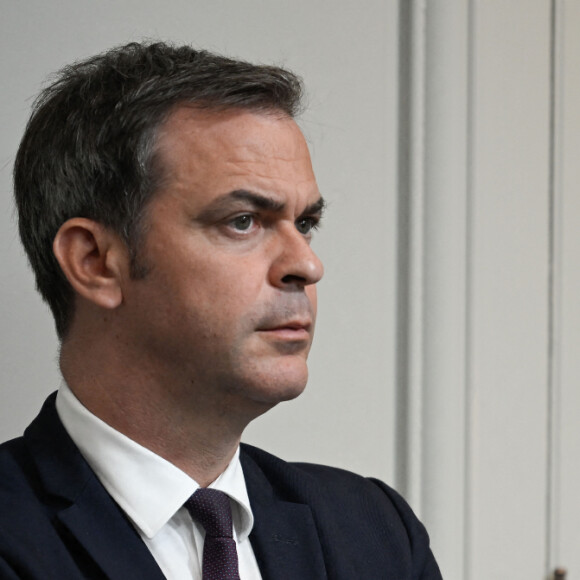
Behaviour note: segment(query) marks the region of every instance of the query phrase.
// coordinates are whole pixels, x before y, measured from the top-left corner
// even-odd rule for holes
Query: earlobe
[[[108,309],[113,309],[119,306],[123,299],[121,282],[123,277],[127,254],[123,243],[114,233],[97,222],[83,218],[72,218],[64,223],[56,234],[53,244],[53,252],[64,274],[75,291],[81,296],[98,306]]]

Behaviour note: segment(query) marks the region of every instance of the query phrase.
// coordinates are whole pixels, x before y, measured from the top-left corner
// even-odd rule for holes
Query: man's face
[[[150,373],[157,374],[178,397],[193,396],[196,404],[208,397],[238,404],[240,400],[269,405],[300,395],[307,381],[306,360],[312,341],[316,311],[316,285],[324,271],[309,244],[323,207],[305,141],[295,122],[278,116],[236,111],[212,112],[183,107],[174,112],[162,127],[158,139],[159,162],[164,176],[163,185],[148,206],[145,221],[145,240],[138,256],[150,270],[145,279],[128,282],[123,301],[133,339]]]

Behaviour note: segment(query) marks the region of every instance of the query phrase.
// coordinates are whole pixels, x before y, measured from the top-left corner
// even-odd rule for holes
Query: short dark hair
[[[52,245],[57,231],[64,222],[73,217],[83,217],[99,222],[119,234],[129,248],[132,266],[136,263],[141,217],[159,182],[161,170],[155,162],[156,130],[180,103],[218,110],[239,108],[259,112],[278,112],[294,118],[301,108],[302,81],[288,70],[273,66],[256,65],[185,46],[157,42],[127,44],[63,68],[53,83],[38,96],[17,154],[14,169],[14,189],[18,215],[20,236],[36,278],[37,288],[53,312],[58,337],[65,337],[74,313],[74,293],[53,254]],[[132,268],[132,276],[140,273]]]

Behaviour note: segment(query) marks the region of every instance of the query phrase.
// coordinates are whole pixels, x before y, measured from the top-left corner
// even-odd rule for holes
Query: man
[[[401,498],[384,484],[327,467],[288,463],[239,442],[246,424],[278,403],[298,396],[304,390],[316,312],[316,285],[324,270],[309,244],[325,206],[314,179],[307,145],[294,119],[300,104],[301,82],[286,70],[234,61],[196,50],[159,44],[130,44],[66,68],[37,102],[18,153],[14,173],[20,232],[42,295],[52,309],[61,343],[60,364],[64,381],[23,436],[0,449],[0,574],[2,578],[152,578],[330,579],[391,578],[395,580],[440,578],[424,529]]]

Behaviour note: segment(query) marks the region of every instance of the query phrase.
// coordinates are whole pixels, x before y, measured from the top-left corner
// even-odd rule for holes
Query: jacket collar
[[[136,532],[98,480],[63,427],[55,408],[56,394],[52,394],[45,403],[40,413],[25,432],[24,438],[35,461],[41,483],[48,494],[61,500],[55,518],[70,534],[71,541],[81,545],[87,554],[110,580],[127,580],[133,578],[147,580],[163,580],[163,575],[156,562]],[[75,545],[70,551],[79,549]]]
[[[264,580],[323,580],[327,578],[319,536],[310,508],[307,504],[288,500],[275,492],[271,482],[270,474],[266,475],[256,460],[255,451],[281,465],[287,465],[274,457],[242,444],[240,457],[245,477],[255,522],[250,539]]]
[[[71,551],[81,547],[110,580],[163,580],[163,575],[153,557],[124,515],[103,487],[63,427],[55,408],[56,393],[47,399],[38,416],[26,430],[24,437],[36,464],[41,484],[49,495],[60,499],[56,519],[70,534],[70,541],[77,544]],[[266,475],[248,446],[242,446],[240,457],[255,520],[255,524],[250,539],[264,580],[326,580],[327,576],[319,538],[310,507],[306,504],[276,493],[272,484],[276,476]],[[282,466],[286,464],[262,452],[255,451]]]

